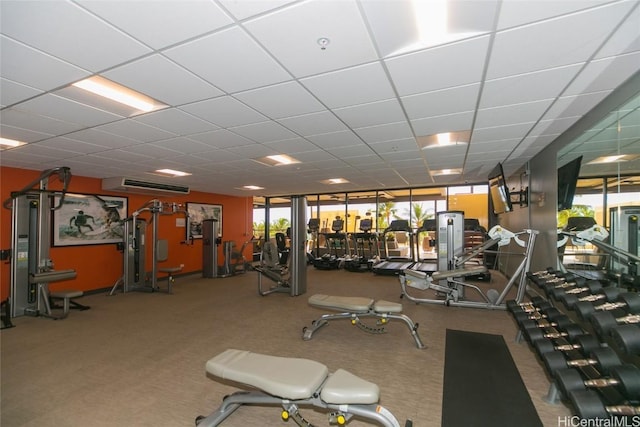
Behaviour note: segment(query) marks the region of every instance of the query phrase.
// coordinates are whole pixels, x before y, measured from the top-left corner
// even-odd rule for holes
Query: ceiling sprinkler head
[[[317,40],[318,45],[320,45],[321,50],[325,50],[328,45],[330,42],[329,38],[323,37]]]

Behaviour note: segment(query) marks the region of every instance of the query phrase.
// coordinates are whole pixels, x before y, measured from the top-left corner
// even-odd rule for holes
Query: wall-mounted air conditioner
[[[136,178],[116,177],[104,178],[102,181],[102,189],[106,190],[131,193],[146,194],[179,194],[186,195],[190,193],[189,187],[185,186],[150,181]]]

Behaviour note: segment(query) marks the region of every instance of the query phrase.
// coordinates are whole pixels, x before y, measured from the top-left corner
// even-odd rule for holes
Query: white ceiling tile
[[[640,50],[640,31],[637,30],[640,25],[640,8],[636,7],[621,25],[616,29],[614,34],[598,52],[595,58],[597,59],[628,53],[636,52]]]
[[[164,54],[225,92],[231,93],[282,82],[291,79],[290,75],[252,39],[240,28],[231,28],[220,32],[179,46],[165,51]],[[215,52],[215,54],[203,55],[203,52]]]
[[[544,134],[559,135],[565,131],[578,120],[579,120],[581,116],[575,116],[573,117],[567,117],[557,118],[550,120],[543,120],[536,125],[531,131],[531,135],[546,135]]]
[[[105,150],[104,146],[88,143],[65,137],[57,137],[38,142],[38,146],[52,147],[74,152],[84,154],[96,153]]]
[[[10,105],[35,96],[42,93],[42,91],[16,82],[4,78],[0,78],[0,107],[4,108]]]
[[[177,149],[169,149],[162,145],[163,141],[157,144],[151,143],[143,144],[139,144],[127,147],[122,149],[122,151],[134,153],[151,158],[174,158],[180,154]]]
[[[275,119],[321,111],[325,109],[323,105],[319,102],[302,86],[296,82],[288,82],[280,84],[272,85],[267,87],[239,93],[233,96],[270,118]]]
[[[209,151],[196,154],[199,158],[205,159],[213,164],[223,164],[228,162],[241,160],[242,156],[236,153],[234,153],[225,149],[219,149],[217,150]]]
[[[341,159],[347,159],[350,157],[357,157],[374,153],[370,148],[363,144],[364,145],[345,147],[333,148],[328,150],[331,154]]]
[[[351,0],[331,1],[320,1],[314,0],[297,4],[244,23],[247,30],[261,41],[264,46],[296,77],[302,77],[352,66],[376,60],[377,56],[355,1]],[[317,41],[323,37],[331,40],[323,51]]]
[[[124,147],[132,145],[140,144],[140,141],[123,136],[103,131],[95,128],[81,130],[65,135],[67,137],[75,140],[92,144],[103,147],[107,149]]]
[[[239,20],[243,20],[249,17],[267,12],[298,0],[255,0],[251,1],[223,0],[218,0],[219,3],[230,12],[233,16]]]
[[[170,132],[165,131],[149,125],[131,120],[132,121],[120,121],[104,125],[97,127],[98,130],[143,142],[149,142],[163,140],[177,136]]]
[[[244,125],[266,121],[268,118],[229,96],[216,98],[182,106],[180,109],[224,128]]]
[[[637,52],[624,55],[589,62],[567,89],[564,94],[570,95],[607,90],[611,90],[615,88],[640,69],[640,52]]]
[[[215,97],[221,96],[223,92],[204,80],[160,55],[152,55],[110,70],[102,75],[127,87],[142,93],[170,106],[176,106]]]
[[[273,149],[275,151],[282,153],[293,154],[303,152],[307,152],[314,151],[318,150],[318,147],[310,142],[302,138],[295,138],[289,140],[277,141],[264,144],[266,146]]]
[[[571,1],[559,0],[546,0],[542,8],[539,0],[503,0],[501,5],[498,29],[503,29],[543,20],[557,16],[573,13],[580,10],[596,6],[602,5],[602,0],[575,0]]]
[[[322,74],[302,79],[301,83],[305,86],[326,105],[331,108],[335,108],[372,102],[395,97],[394,91],[380,63],[376,62],[342,70]]]
[[[421,119],[415,119],[410,121],[417,136],[435,135],[435,134],[454,131],[469,130],[471,129],[474,116],[474,111],[469,111],[465,112],[432,117]]]
[[[489,44],[489,37],[485,36],[441,47],[426,50],[390,59],[385,61],[394,84],[401,97],[418,93],[429,92],[458,86],[469,85],[481,81]]]
[[[350,128],[357,128],[371,126],[379,124],[399,122],[405,119],[404,113],[399,103],[396,99],[390,99],[388,100],[375,102],[336,109],[334,111]]]
[[[37,2],[37,7],[32,7],[31,2],[15,1],[3,1],[0,22],[2,33],[37,49],[45,51],[56,57],[88,70],[96,72],[150,52],[150,49],[87,12],[75,4],[65,1],[45,1]]]
[[[216,131],[190,135],[189,138],[195,140],[200,141],[210,146],[220,148],[224,148],[241,145],[252,145],[254,142],[242,136],[227,130],[222,129]]]
[[[481,143],[495,141],[503,141],[518,137],[519,136],[527,134],[535,123],[522,123],[522,124],[494,127],[474,130],[472,136],[472,147],[476,143]]]
[[[581,116],[588,112],[608,95],[611,91],[604,91],[600,92],[588,93],[582,95],[574,96],[564,96],[558,99],[545,114],[544,119],[551,119],[564,117]]]
[[[353,130],[366,142],[372,143],[396,140],[413,137],[410,127],[406,122],[400,122],[398,123],[368,127],[356,129]]]
[[[197,133],[201,133],[218,129],[215,125],[195,117],[178,109],[167,109],[153,112],[141,116],[137,116],[135,120],[155,127],[177,135],[188,135]]]
[[[475,124],[476,128],[483,128],[507,125],[511,124],[537,122],[553,101],[552,99],[538,101],[483,109],[478,109]]]
[[[155,142],[153,144],[157,146],[163,147],[168,149],[176,151],[183,154],[189,154],[206,152],[212,150],[211,146],[201,142],[192,140],[192,139],[184,137],[177,137]]]
[[[325,149],[336,147],[357,145],[363,142],[354,132],[348,130],[330,133],[314,135],[306,138],[318,146]]]
[[[396,140],[370,144],[370,146],[375,152],[380,154],[394,152],[405,152],[409,151],[414,153],[419,152],[417,144],[414,138],[406,138],[404,139]]]
[[[220,28],[233,22],[220,8],[217,4],[211,1],[194,0],[175,2],[177,1],[139,1],[129,2],[111,1],[77,0],[78,3],[125,32],[155,49],[159,49]]]
[[[116,160],[129,163],[141,163],[149,158],[148,156],[132,152],[125,149],[117,149],[115,150],[109,150],[94,154],[93,156],[99,158],[112,160]]]
[[[451,114],[474,110],[477,102],[478,92],[480,88],[480,84],[474,84],[465,86],[408,96],[402,98],[402,102],[408,115],[411,120],[423,118]]]
[[[0,113],[0,117],[3,125],[18,128],[28,129],[44,135],[56,135],[65,134],[82,128],[82,126],[76,123],[71,123],[66,121],[53,118],[30,112],[18,110],[14,108],[9,108],[4,110]]]
[[[487,72],[487,78],[492,79],[584,62],[594,55],[602,43],[612,32],[632,6],[633,2],[621,2],[603,6],[607,13],[593,9],[546,21],[497,33],[494,41],[491,58]]]
[[[274,122],[264,122],[260,123],[236,127],[231,129],[233,132],[246,138],[257,142],[264,143],[290,139],[297,137],[297,135],[278,123]]]
[[[324,111],[323,112],[313,113],[299,116],[280,119],[278,122],[300,135],[303,136],[307,136],[335,132],[347,129],[347,127],[332,114],[328,112]]]
[[[53,118],[58,120],[85,126],[94,126],[122,119],[123,117],[77,103],[55,95],[47,94],[45,95],[31,99],[16,106],[16,110],[23,111]]]

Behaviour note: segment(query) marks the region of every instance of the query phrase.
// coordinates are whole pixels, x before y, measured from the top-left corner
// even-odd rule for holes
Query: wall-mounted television
[[[489,191],[494,213],[495,215],[513,211],[510,194],[501,163],[499,163],[488,175],[489,185]]]
[[[558,203],[558,211],[564,210],[572,208],[573,203],[582,160],[582,155],[566,164],[558,169],[558,189],[557,193]]]

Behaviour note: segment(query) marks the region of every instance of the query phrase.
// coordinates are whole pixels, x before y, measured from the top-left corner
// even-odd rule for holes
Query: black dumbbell
[[[551,297],[557,301],[562,301],[562,298],[566,295],[579,295],[584,293],[588,293],[592,294],[601,291],[603,287],[601,282],[597,280],[588,280],[581,284],[571,287],[554,288],[549,291]]]
[[[583,379],[578,370],[570,368],[557,370],[555,375],[556,383],[563,394],[567,397],[571,391],[585,390],[589,388],[600,388],[613,387],[620,392],[624,399],[629,400],[637,400],[640,396],[640,368],[632,364],[624,364],[610,368],[609,376],[600,378],[590,379]]]
[[[640,355],[640,328],[638,325],[629,324],[625,325],[617,326],[611,329],[610,334],[615,345],[617,347],[622,350],[625,354],[632,355]]]
[[[640,406],[624,405],[606,406],[596,391],[592,390],[577,390],[569,393],[569,398],[579,417],[583,419],[596,419],[601,420],[608,419],[612,416],[632,416],[640,414]]]
[[[623,293],[620,293],[614,302],[608,302],[596,306],[592,305],[590,309],[587,305],[581,306],[581,314],[585,320],[586,319],[590,318],[594,313],[610,311],[617,309],[623,309],[630,313],[640,313],[640,294],[633,292],[627,292]]]
[[[536,311],[541,305],[544,307],[548,305],[551,306],[551,305],[545,298],[538,296],[534,296],[531,300],[531,302],[527,302],[519,303],[514,300],[510,300],[506,302],[506,307],[509,312],[514,313],[523,311],[527,312]]]
[[[630,314],[617,318],[615,316],[612,312],[608,311],[594,313],[590,319],[591,323],[596,334],[603,339],[607,338],[612,329],[619,325],[625,324],[640,325],[640,314]]]
[[[590,294],[584,295],[566,294],[560,298],[560,301],[568,308],[573,310],[576,304],[581,303],[592,303],[604,301],[607,302],[615,301],[620,294],[621,293],[620,288],[613,286],[602,287],[599,291]]]
[[[526,340],[531,343],[544,338],[552,339],[565,338],[572,342],[576,337],[585,333],[583,329],[579,325],[572,323],[564,324],[563,320],[564,327],[559,330],[555,327],[548,328],[541,326],[530,327],[521,329]]]
[[[552,289],[557,288],[570,288],[575,286],[584,284],[587,280],[585,278],[577,276],[570,274],[565,275],[539,281],[539,286],[548,292]]]
[[[593,350],[587,358],[579,359],[568,359],[563,352],[552,352],[542,354],[542,359],[546,367],[548,372],[554,376],[558,370],[571,367],[594,366],[603,375],[608,375],[611,368],[622,364],[622,363],[617,353],[609,347],[602,347]]]
[[[545,304],[543,307],[532,311],[515,311],[513,314],[514,318],[521,328],[532,327],[536,326],[544,321],[549,322],[553,322],[558,319],[562,322],[568,320],[568,317],[554,307],[549,304]],[[525,321],[534,321],[524,325],[522,324],[527,322]]]
[[[552,340],[545,338],[538,340],[536,340],[532,343],[538,354],[541,356],[545,353],[556,351],[567,352],[574,350],[578,350],[587,355],[593,351],[603,346],[597,338],[590,334],[583,334],[574,338],[570,344],[556,344]]]

